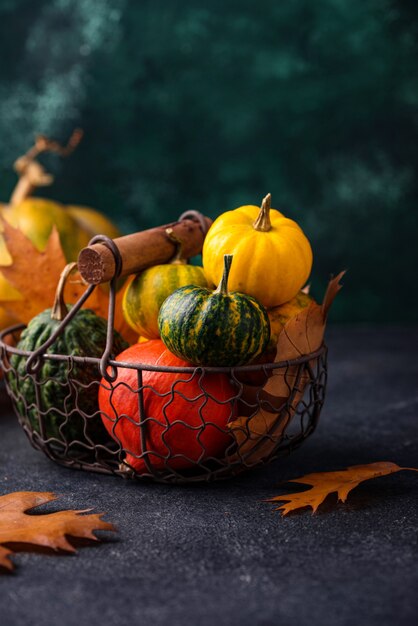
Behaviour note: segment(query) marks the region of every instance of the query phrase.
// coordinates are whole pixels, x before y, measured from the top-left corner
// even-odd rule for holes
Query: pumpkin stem
[[[67,279],[71,273],[77,266],[76,261],[71,263],[67,264],[61,273],[60,276],[55,295],[54,303],[51,312],[51,319],[59,321],[62,321],[67,314],[68,310],[67,306],[64,300],[64,290]]]
[[[220,282],[217,288],[214,292],[216,294],[228,295],[229,293],[227,284],[232,263],[233,255],[224,254],[224,268],[222,277]]]
[[[270,217],[271,201],[271,195],[269,192],[263,199],[259,214],[256,220],[254,221],[253,226],[254,229],[259,231],[266,232],[272,229]]]
[[[36,188],[42,186],[48,186],[53,183],[54,177],[46,171],[44,167],[35,159],[41,152],[52,152],[64,157],[72,153],[79,143],[84,132],[80,129],[75,129],[65,147],[43,135],[38,135],[35,140],[35,144],[30,148],[26,154],[18,158],[14,164],[14,168],[18,175],[19,179],[10,198],[9,205],[16,206],[33,193]]]
[[[183,243],[175,234],[173,228],[167,227],[165,231],[168,237],[172,242],[176,244],[176,251],[172,258],[168,262],[169,264],[178,265],[182,265],[187,264],[187,260],[183,257]]]

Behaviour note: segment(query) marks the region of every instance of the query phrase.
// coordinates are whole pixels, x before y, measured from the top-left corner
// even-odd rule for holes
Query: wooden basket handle
[[[176,239],[182,241],[182,253],[185,258],[193,257],[201,252],[206,233],[213,221],[196,211],[190,211],[182,215],[180,221],[117,238],[113,240],[119,252],[121,260],[120,276],[124,276],[137,273],[153,265],[167,263],[172,258],[176,251]],[[98,284],[110,281],[116,273],[115,258],[109,248],[100,243],[93,243],[80,251],[77,263],[82,279],[89,284]],[[171,232],[171,237],[167,233],[167,229]]]

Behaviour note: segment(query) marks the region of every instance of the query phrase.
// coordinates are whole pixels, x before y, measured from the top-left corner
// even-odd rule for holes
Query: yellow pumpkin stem
[[[224,268],[222,277],[220,282],[217,288],[214,292],[216,294],[228,295],[229,293],[227,284],[232,263],[233,255],[224,254]]]
[[[14,206],[19,204],[26,198],[31,195],[36,188],[42,186],[48,186],[52,184],[54,179],[35,158],[42,152],[53,152],[61,156],[67,156],[72,153],[79,143],[84,132],[80,129],[75,129],[65,147],[41,134],[35,138],[35,145],[24,155],[18,158],[14,164],[14,168],[18,175],[19,179],[10,198],[9,205]]]
[[[257,218],[253,224],[254,229],[260,231],[264,232],[268,232],[272,228],[270,219],[271,199],[271,195],[269,192],[263,199],[259,214]]]
[[[67,314],[68,310],[67,306],[64,300],[64,290],[67,279],[71,273],[77,266],[77,262],[73,262],[66,265],[62,272],[61,272],[55,295],[54,303],[51,312],[51,318],[58,321],[62,321]]]

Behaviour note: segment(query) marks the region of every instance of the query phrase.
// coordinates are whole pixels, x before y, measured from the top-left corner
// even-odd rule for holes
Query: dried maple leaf
[[[309,380],[309,372],[299,365],[291,365],[285,368],[276,368],[261,389],[248,386],[243,389],[242,397],[247,406],[254,407],[258,404],[260,408],[255,414],[248,416],[240,416],[228,425],[238,445],[238,452],[229,459],[233,461],[243,461],[248,465],[252,465],[269,456],[281,440],[285,429],[291,420],[304,393],[305,387]],[[276,363],[294,360],[299,357],[314,352],[320,348],[323,342],[327,316],[331,305],[341,286],[340,281],[345,274],[344,270],[329,282],[322,304],[312,303],[287,322],[279,335],[275,360]]]
[[[8,265],[1,265],[0,270],[6,279],[21,295],[21,300],[0,300],[0,306],[22,323],[27,324],[35,315],[52,306],[60,275],[67,263],[60,242],[58,231],[53,228],[44,251],[40,252],[26,236],[18,229],[10,225],[5,219],[0,217],[0,224],[3,229],[3,236],[12,262]],[[108,290],[104,287],[99,286],[93,291],[83,307],[91,309],[98,315],[107,318],[109,297]],[[121,302],[123,297],[123,291],[119,290],[116,296],[115,317],[115,328],[128,340],[136,341],[136,336],[126,323],[123,317]],[[65,289],[65,302],[70,303],[75,303],[87,287],[76,274],[74,279],[67,281]]]
[[[13,564],[9,557],[13,552],[12,544],[30,544],[68,552],[76,552],[75,547],[68,541],[67,536],[98,540],[93,531],[98,530],[105,530],[114,531],[115,527],[111,523],[101,520],[101,514],[80,515],[86,511],[69,510],[39,515],[27,515],[26,512],[41,505],[55,500],[56,496],[52,493],[32,492],[16,492],[0,496],[0,567],[9,570],[13,570]]]
[[[311,507],[313,512],[315,512],[328,495],[335,492],[338,496],[338,501],[345,502],[350,491],[356,487],[362,482],[377,477],[387,475],[404,470],[418,471],[416,468],[412,468],[400,467],[394,463],[390,462],[376,462],[365,465],[360,465],[352,466],[340,471],[312,473],[302,477],[288,481],[289,482],[309,485],[313,488],[300,492],[280,495],[267,500],[267,502],[283,502],[287,503],[280,506],[275,509],[281,511],[282,515],[286,515],[291,511],[306,507]]]
[[[278,341],[275,362],[281,362],[295,359],[301,356],[314,352],[320,348],[323,342],[328,312],[335,297],[342,287],[340,282],[345,273],[345,270],[330,280],[322,304],[312,303],[287,322],[279,336]],[[270,396],[289,397],[295,382],[297,381],[300,392],[292,402],[295,407],[299,401],[308,377],[306,373],[301,382],[297,380],[298,366],[292,366],[288,368],[278,368],[274,370],[272,375],[263,387],[262,398],[267,401],[271,400]]]
[[[67,265],[61,246],[57,230],[54,228],[43,252],[39,252],[30,240],[18,229],[10,225],[4,218],[0,218],[0,222],[3,229],[3,236],[9,253],[11,257],[11,264],[0,267],[2,273],[6,279],[22,296],[22,300],[12,301],[1,301],[0,305],[13,314],[21,323],[28,323],[30,319],[40,312],[52,305],[56,288],[61,271]]]

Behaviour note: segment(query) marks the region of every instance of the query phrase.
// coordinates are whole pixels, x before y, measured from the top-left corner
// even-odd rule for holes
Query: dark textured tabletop
[[[140,483],[61,468],[31,448],[4,398],[0,415],[0,494],[18,490],[54,491],[62,495],[60,501],[42,509],[87,508],[107,512],[106,519],[117,524],[118,534],[102,533],[107,542],[82,548],[75,556],[62,556],[20,553],[14,557],[16,573],[0,577],[1,626],[36,624],[42,626],[143,624],[162,625],[239,625],[402,626],[418,623],[418,474],[402,472],[363,483],[350,494],[347,504],[336,504],[332,495],[314,517],[307,510],[283,518],[262,500],[282,492],[279,482],[315,471],[341,469],[349,465],[385,460],[418,468],[418,329],[330,328],[329,333],[329,385],[320,423],[314,435],[289,457],[231,481],[190,487]]]

